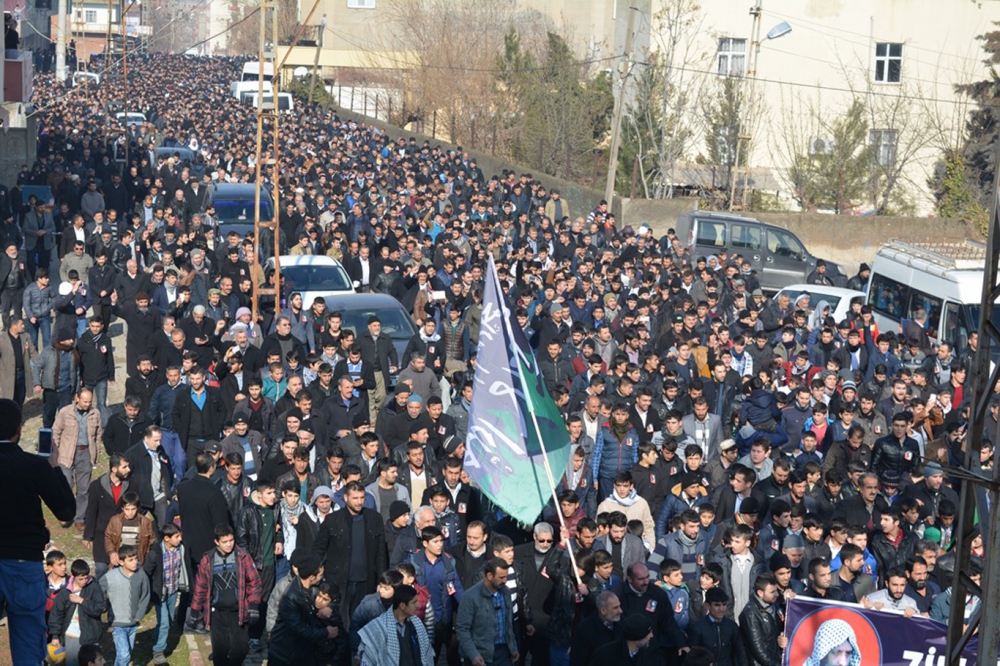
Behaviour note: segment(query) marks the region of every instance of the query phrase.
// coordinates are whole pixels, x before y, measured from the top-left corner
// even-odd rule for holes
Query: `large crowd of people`
[[[657,239],[647,225],[617,222],[606,202],[568,201],[525,173],[484,174],[473,156],[338,118],[336,110],[306,104],[282,118],[277,168],[281,178],[265,180],[278,214],[256,257],[253,241],[221,226],[208,194],[214,184],[254,182],[256,114],[229,94],[241,60],[140,53],[129,65],[128,103],[148,121],[124,126],[105,114],[104,100],[124,99],[122,77],[105,71],[105,90],[65,89],[47,75],[37,78],[38,158],[0,191],[0,488],[8,510],[0,513],[0,610],[7,609],[14,664],[40,664],[47,650],[73,664],[101,664],[110,629],[114,663],[128,665],[140,622],[155,613],[153,664],[165,664],[178,631],[208,634],[215,665],[242,664],[252,651],[279,665],[464,666],[773,665],[781,662],[786,601],[800,595],[946,621],[950,609],[958,483],[948,470],[964,461],[969,415],[967,377],[975,350],[934,343],[917,317],[903,331],[878,331],[869,307],[860,301],[838,322],[824,301],[765,297],[755,273],[737,252],[692,257],[672,231]],[[469,480],[463,465],[489,256],[565,422],[572,450],[551,502],[532,526],[517,525]],[[251,311],[254,290],[276,285],[261,271],[276,233],[283,253],[338,258],[361,291],[394,295],[411,315],[419,331],[400,355],[375,315],[354,331],[321,300],[307,304],[288,282]],[[93,557],[71,561],[49,546],[38,495],[68,531],[77,530]],[[43,427],[52,430],[49,462],[21,449],[21,405],[38,399]],[[974,533],[972,577],[981,570],[982,538]],[[160,150],[163,146],[194,150],[194,163]],[[994,400],[985,434],[995,441],[998,403]],[[48,185],[53,205],[25,190]],[[108,400],[114,382],[124,383],[124,400]],[[992,448],[982,449],[981,466],[992,467]],[[960,599],[970,619],[979,601]],[[808,281],[829,283],[819,270]]]

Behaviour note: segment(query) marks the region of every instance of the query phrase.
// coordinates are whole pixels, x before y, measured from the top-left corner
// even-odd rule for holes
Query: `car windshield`
[[[232,221],[248,221],[253,222],[254,218],[254,210],[255,202],[251,199],[249,200],[215,200],[212,202],[216,210],[216,214],[219,220],[223,222]],[[271,220],[273,214],[270,202],[262,199],[261,204],[261,219],[265,221]]]
[[[353,286],[350,279],[345,270],[337,266],[321,265],[301,265],[297,266],[282,266],[281,272],[286,284],[290,290],[305,291],[353,291]]]
[[[342,328],[354,330],[358,335],[367,330],[367,324],[370,317],[377,315],[381,322],[383,333],[396,340],[407,340],[415,335],[415,329],[404,311],[400,309],[388,309],[366,308],[367,309],[349,310],[342,311],[343,321]]]

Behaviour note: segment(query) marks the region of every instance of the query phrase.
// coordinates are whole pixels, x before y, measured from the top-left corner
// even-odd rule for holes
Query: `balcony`
[[[30,100],[32,93],[33,67],[32,54],[28,51],[5,50],[3,85],[3,91],[2,102],[7,103],[22,103]]]

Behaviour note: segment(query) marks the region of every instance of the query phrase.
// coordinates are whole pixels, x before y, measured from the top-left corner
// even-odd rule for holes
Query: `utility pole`
[[[127,48],[127,21],[125,0],[121,0],[122,5],[121,26],[122,56],[123,78],[124,115],[125,147],[125,170],[127,173],[129,162],[129,137],[128,133],[129,123],[129,102],[128,79]]]
[[[744,163],[742,178],[742,188],[740,210],[746,210],[750,167],[750,144],[752,139],[751,128],[754,121],[753,115],[754,109],[755,84],[757,71],[757,61],[761,47],[760,34],[762,19],[762,0],[756,0],[755,6],[751,8],[750,12],[753,19],[751,42],[748,46],[746,81],[743,87],[746,93],[745,101],[746,109],[740,125],[734,162],[730,169],[730,186],[729,207],[730,211],[736,210],[736,193],[737,171],[740,167],[741,156]]]
[[[948,469],[949,476],[962,481],[957,524],[954,529],[956,559],[952,583],[952,592],[947,639],[947,663],[951,666],[965,664],[961,653],[978,629],[978,665],[995,664],[1000,646],[1000,529],[996,515],[1000,509],[1000,464],[995,462],[990,472],[983,472],[979,463],[990,400],[1000,372],[1000,364],[993,364],[990,359],[1000,347],[1000,330],[994,322],[995,302],[1000,295],[998,280],[998,264],[1000,251],[1000,169],[995,177],[986,249],[977,347],[971,377],[971,405],[964,468]],[[986,555],[979,586],[969,576],[971,531],[977,508]],[[965,600],[970,593],[979,597],[981,604],[966,628],[964,614]],[[989,509],[976,499],[984,493]],[[994,442],[995,458],[1000,452],[1000,442]],[[996,153],[1000,159],[1000,145]]]
[[[56,79],[61,83],[65,83],[67,78],[66,53],[67,9],[68,0],[58,0],[58,7],[57,31],[56,54]]]
[[[325,37],[325,32],[327,25],[327,18],[325,14],[321,18],[316,44],[310,89],[308,100],[310,104],[313,102],[315,89],[317,81],[317,71],[321,50]]]
[[[618,156],[620,145],[620,134],[625,101],[625,89],[632,72],[633,64],[634,21],[639,8],[630,6],[628,16],[624,47],[623,58],[619,65],[620,80],[617,84],[617,92],[615,96],[611,134],[608,171],[605,192],[605,199],[611,207],[613,203]]]

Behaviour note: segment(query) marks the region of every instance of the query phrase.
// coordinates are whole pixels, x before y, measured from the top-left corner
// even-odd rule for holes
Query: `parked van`
[[[244,94],[250,94],[259,93],[260,89],[260,82],[252,81],[243,82],[241,81],[235,81],[230,84],[231,95],[236,99],[241,102],[245,101],[243,97]],[[263,89],[265,94],[269,94],[273,92],[273,87],[271,81],[263,81]]]
[[[806,282],[806,277],[816,268],[817,258],[811,255],[796,235],[789,230],[748,217],[708,211],[694,211],[680,216],[675,230],[678,238],[690,248],[693,262],[700,256],[710,256],[725,248],[732,254],[738,254],[750,261],[753,269],[757,271],[762,290],[774,292],[790,285]],[[827,262],[827,275],[836,287],[846,287],[847,277],[844,270],[837,264]]]
[[[140,112],[118,112],[114,114],[116,119],[122,126],[138,125],[142,125],[147,122],[147,118],[145,114]]]
[[[261,69],[260,62],[248,62],[243,65],[240,82],[256,82],[260,80],[261,76]],[[274,72],[273,65],[269,63],[264,63],[263,77],[266,82],[271,82],[274,76]]]
[[[961,350],[967,346],[969,335],[979,329],[986,250],[985,244],[965,239],[961,241],[920,243],[892,240],[880,247],[872,264],[867,290],[867,302],[871,307],[880,331],[900,332],[911,321],[918,306],[924,308],[927,314],[926,333],[934,343],[944,340],[952,344],[954,349]],[[993,318],[1000,320],[1000,313]]]
[[[291,93],[284,93],[278,92],[278,111],[281,113],[289,113],[294,111],[294,101]],[[262,108],[258,100],[258,93],[254,92],[246,98],[254,108]],[[263,100],[264,108],[273,108],[274,100],[274,95],[265,93]]]
[[[77,71],[72,74],[72,85],[75,87],[87,86],[98,87],[100,84],[101,78],[99,74],[83,71]]]

